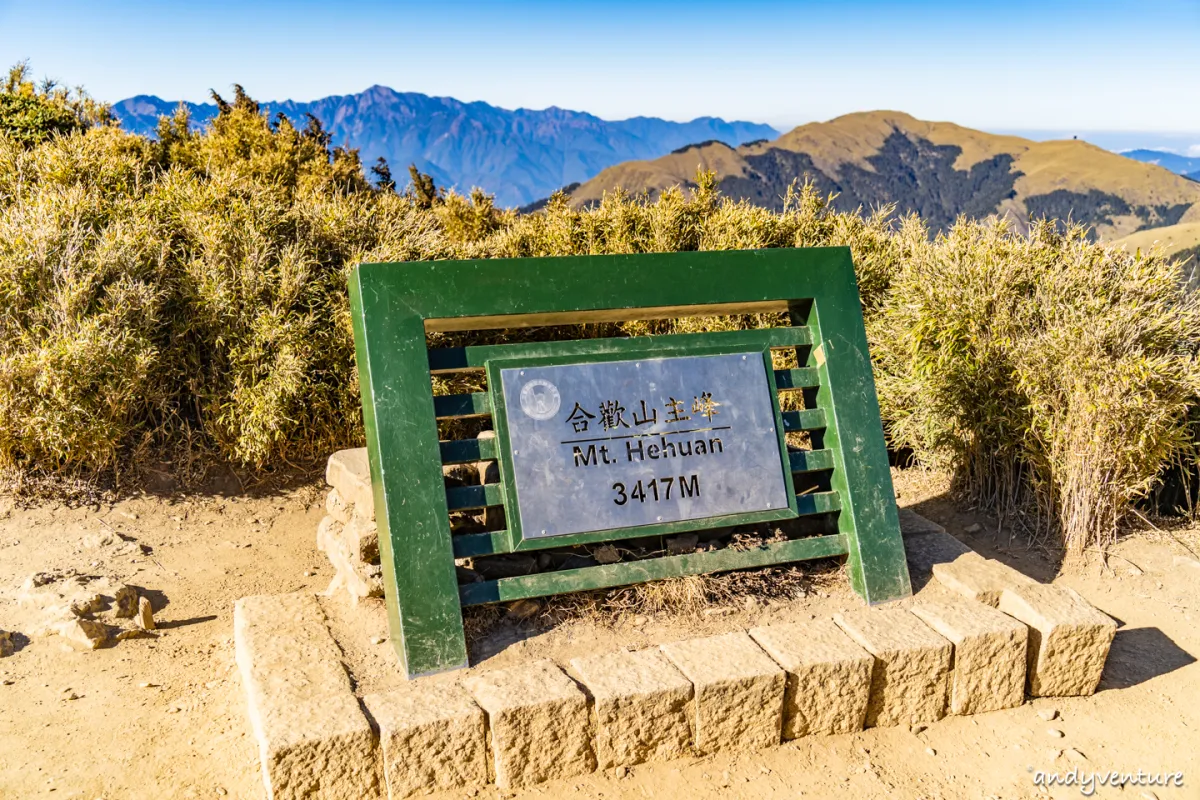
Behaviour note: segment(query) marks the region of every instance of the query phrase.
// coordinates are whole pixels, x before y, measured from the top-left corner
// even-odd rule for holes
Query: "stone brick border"
[[[939,582],[967,597],[918,599],[913,607],[866,608],[807,623],[786,624],[573,660],[568,673],[550,660],[470,674],[461,679],[420,679],[392,692],[356,698],[316,597],[302,594],[242,598],[235,607],[236,650],[269,798],[404,798],[435,790],[480,788],[490,780],[502,788],[521,787],[604,769],[673,759],[690,754],[769,747],[802,736],[853,732],[862,728],[936,721],[944,714],[971,714],[1015,706],[1031,696],[1084,695],[1094,693],[1117,625],[1072,590],[1012,578],[1007,569],[972,554],[967,572]],[[990,606],[999,582],[998,610]]]

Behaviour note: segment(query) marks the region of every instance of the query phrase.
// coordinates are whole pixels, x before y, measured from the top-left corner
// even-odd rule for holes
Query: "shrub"
[[[921,461],[953,469],[958,489],[976,502],[1010,515],[1031,507],[1042,530],[1057,530],[1073,551],[1110,540],[1126,511],[1185,450],[1200,388],[1200,313],[1178,279],[1178,268],[1157,252],[1129,255],[1089,242],[1084,229],[1040,223],[1021,236],[1000,224],[961,221],[933,240],[915,217],[837,212],[812,186],[791,187],[777,212],[718,196],[714,176],[700,172],[691,190],[667,189],[654,200],[614,191],[593,209],[576,210],[558,193],[535,215],[500,210],[485,192],[441,192],[413,168],[414,187],[398,194],[382,176],[378,188],[367,182],[356,152],[334,146],[315,120],[269,119],[239,87],[207,129],[192,133],[185,110],[161,122],[154,142],[103,124],[103,113],[77,97],[35,91],[20,73],[7,91],[70,111],[71,125],[48,122],[32,137],[0,114],[0,469],[97,477],[114,475],[153,452],[262,469],[315,463],[332,450],[361,442],[361,422],[346,286],[349,271],[360,262],[847,245],[855,259],[886,431],[894,445],[912,448]],[[629,335],[776,325],[777,314],[584,326],[580,336]],[[526,330],[434,335],[434,344],[545,336]],[[437,379],[436,392],[479,387]]]
[[[1194,297],[1182,289],[1175,264],[1158,253],[1131,255],[1088,242],[1085,228],[1068,225],[1061,234],[1052,222],[1035,222],[1028,236],[1014,235],[1002,224],[959,221],[949,232],[921,246],[917,239],[894,278],[883,311],[869,326],[882,409],[893,442],[913,448],[921,459],[953,468],[957,487],[978,504],[1010,515],[1034,501],[1041,528],[1053,528],[1072,552],[1111,541],[1133,501],[1147,492],[1162,468],[1188,447],[1187,413],[1200,393],[1200,314]]]

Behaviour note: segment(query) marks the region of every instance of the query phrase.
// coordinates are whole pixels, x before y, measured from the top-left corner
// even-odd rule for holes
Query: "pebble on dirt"
[[[12,632],[0,630],[0,657],[6,657],[12,655],[15,651],[15,646],[12,640]]]

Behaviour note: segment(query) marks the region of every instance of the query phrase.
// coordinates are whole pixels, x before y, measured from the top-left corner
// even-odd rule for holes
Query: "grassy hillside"
[[[811,181],[820,192],[839,194],[834,206],[840,210],[868,209],[894,203],[900,213],[918,212],[933,230],[945,230],[960,214],[978,218],[1002,212],[1022,231],[1036,218],[1070,219],[1092,227],[1096,236],[1108,241],[1147,228],[1176,224],[1200,198],[1200,185],[1157,165],[1139,162],[1076,140],[1037,142],[1016,137],[995,135],[944,122],[921,121],[901,112],[882,111],[851,114],[830,121],[803,125],[772,141],[749,144],[736,148],[710,144],[647,162],[631,162],[611,167],[570,193],[575,207],[593,204],[614,187],[656,195],[673,184],[687,187],[698,165],[716,171],[722,193],[779,211],[789,184],[796,179]]]

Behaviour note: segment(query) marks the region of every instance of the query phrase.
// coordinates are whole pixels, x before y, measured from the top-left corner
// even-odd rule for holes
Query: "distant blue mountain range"
[[[688,144],[716,140],[735,146],[752,140],[776,138],[780,133],[768,125],[703,117],[680,123],[646,116],[610,122],[587,113],[556,108],[507,110],[481,102],[465,103],[455,99],[400,92],[378,85],[357,94],[327,97],[310,102],[281,101],[262,104],[272,116],[280,111],[302,127],[307,113],[319,119],[336,144],[357,148],[368,167],[380,156],[386,158],[398,182],[404,184],[409,163],[434,177],[439,186],[468,190],[476,185],[495,195],[500,205],[520,206],[545,197],[561,187],[586,181],[607,167],[624,161],[656,158]],[[159,116],[172,114],[179,103],[143,95],[116,102],[112,109],[126,130],[153,135]],[[187,104],[194,126],[201,127],[218,114],[216,104]]]
[[[1200,158],[1183,156],[1171,152],[1142,149],[1121,152],[1121,154],[1132,159],[1147,163],[1155,164],[1194,180],[1200,181]]]

